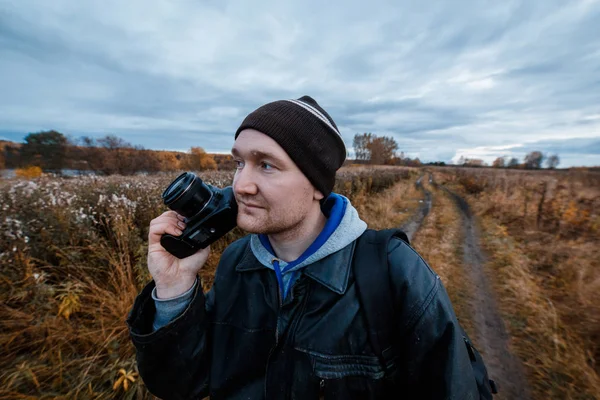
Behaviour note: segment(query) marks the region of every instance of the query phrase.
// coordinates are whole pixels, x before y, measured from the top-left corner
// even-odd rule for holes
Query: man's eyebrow
[[[257,159],[269,159],[280,162],[283,162],[283,160],[277,156],[271,153],[258,150],[251,150],[250,153],[251,157]],[[237,156],[241,156],[241,154],[238,150],[238,149],[234,147],[231,151],[232,155]]]

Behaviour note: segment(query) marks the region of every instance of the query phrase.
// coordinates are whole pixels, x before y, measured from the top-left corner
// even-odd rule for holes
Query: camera
[[[220,189],[204,183],[198,176],[190,172],[185,172],[175,179],[162,194],[164,204],[172,210],[185,217],[186,227],[181,235],[175,236],[168,234],[163,234],[159,243],[169,252],[180,259],[185,258],[208,246],[223,236],[237,225],[237,205],[231,186]]]

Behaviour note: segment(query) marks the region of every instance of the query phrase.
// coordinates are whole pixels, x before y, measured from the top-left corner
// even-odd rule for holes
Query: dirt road
[[[526,400],[530,398],[528,387],[520,360],[509,352],[509,337],[506,331],[504,323],[497,307],[493,292],[483,267],[485,263],[485,256],[481,248],[477,224],[468,204],[463,198],[443,186],[437,185],[431,175],[419,177],[416,186],[425,193],[425,197],[416,213],[401,227],[411,240],[432,208],[432,193],[425,188],[422,183],[423,179],[428,179],[433,186],[447,192],[454,201],[459,211],[463,228],[463,266],[472,283],[471,292],[473,314],[472,319],[476,330],[471,335],[486,364],[490,378],[496,382],[499,392],[493,399],[497,400],[520,399]]]
[[[454,200],[460,212],[464,230],[463,257],[463,265],[472,283],[472,298],[473,320],[476,331],[473,339],[485,362],[490,378],[497,383],[499,394],[493,398],[498,399],[529,399],[530,397],[522,365],[519,359],[510,353],[508,345],[509,338],[495,301],[494,295],[483,267],[485,263],[485,256],[481,249],[477,225],[467,202],[462,198],[446,188],[442,187]]]

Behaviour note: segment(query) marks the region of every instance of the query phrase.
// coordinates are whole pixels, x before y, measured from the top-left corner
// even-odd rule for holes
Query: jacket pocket
[[[313,370],[316,377],[322,379],[337,379],[349,377],[362,377],[376,380],[384,378],[384,372],[377,357],[358,355],[337,355],[333,356],[325,355],[317,355],[313,353],[312,356],[313,366]]]
[[[358,355],[329,355],[307,350],[295,349],[309,355],[312,366],[312,381],[315,389],[324,400],[336,399],[352,400],[357,399],[363,400],[386,399],[387,380],[383,369],[376,356]]]

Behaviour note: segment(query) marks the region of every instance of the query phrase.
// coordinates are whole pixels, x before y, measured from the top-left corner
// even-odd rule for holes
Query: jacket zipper
[[[275,346],[271,348],[267,359],[267,363],[265,371],[265,378],[264,391],[265,399],[267,396],[267,388],[268,370],[271,357],[274,351],[278,347],[279,329],[279,319],[282,306],[282,302],[281,291],[278,280],[276,278],[277,284],[277,294],[278,298],[279,308],[277,312],[276,325],[275,337],[276,341],[275,342]],[[274,261],[281,261],[274,257],[270,263],[274,264]],[[273,264],[274,269],[276,267]]]
[[[276,337],[276,341],[275,346],[276,348],[278,344],[279,330],[279,315],[281,311],[282,305],[282,298],[281,293],[283,289],[284,288],[279,288],[279,282],[277,282],[278,289],[277,291],[279,306],[276,322],[276,331],[275,333]],[[277,258],[273,258],[271,262],[274,268],[275,268],[274,263],[276,260],[279,264],[280,260]]]

